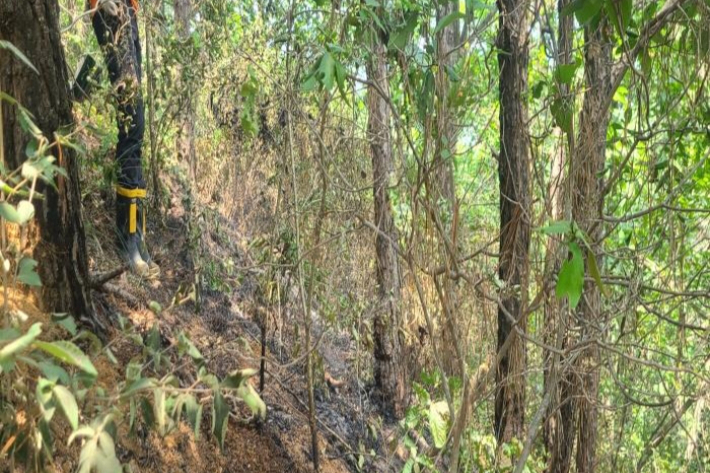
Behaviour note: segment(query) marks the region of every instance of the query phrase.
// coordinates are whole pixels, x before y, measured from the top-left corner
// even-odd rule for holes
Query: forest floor
[[[195,284],[195,269],[189,246],[188,212],[185,207],[186,187],[175,177],[164,181],[172,196],[161,218],[149,218],[148,241],[152,244],[153,256],[163,272],[156,281],[142,280],[127,272],[106,283],[100,291],[93,291],[94,305],[100,318],[110,327],[106,342],[113,343],[120,334],[116,321],[118,312],[127,318],[145,336],[158,323],[163,346],[168,347],[183,330],[204,356],[208,370],[221,378],[236,369],[259,368],[261,331],[257,319],[258,307],[255,275],[247,270],[234,279],[231,291],[201,290],[198,307],[192,300],[157,314],[148,308],[152,300],[168,308],[174,297]],[[278,322],[275,314],[268,314],[274,323],[268,323],[265,386],[262,397],[268,407],[267,419],[259,424],[240,420],[249,416],[245,406],[233,402],[223,453],[210,430],[211,420],[208,408],[204,410],[199,438],[195,438],[187,424],[182,424],[164,438],[141,426],[134,437],[127,435],[126,427],[119,427],[117,454],[122,463],[129,464],[133,472],[299,472],[312,471],[304,355],[289,358],[286,354],[297,353],[298,338],[292,328],[303,324],[300,315],[287,315],[298,319]],[[384,452],[392,442],[382,440],[385,429],[356,366],[356,347],[351,335],[333,328],[314,312],[312,316],[313,335],[320,361],[315,389],[320,443],[321,472],[328,473],[355,471],[389,471],[398,460]],[[88,193],[83,197],[91,273],[100,274],[122,266],[113,247],[113,200],[107,193]],[[240,233],[231,219],[218,213],[212,224],[200,221],[201,243],[206,253],[216,260],[232,259],[237,267],[248,267],[246,236]],[[114,343],[113,350],[118,363],[113,364],[104,359],[96,362],[101,374],[99,381],[108,387],[117,380],[125,379],[125,368],[137,349],[131,343]],[[56,452],[55,471],[76,471],[79,450],[73,445]],[[180,379],[191,381],[190,374],[177,373]],[[250,381],[258,388],[258,376]]]

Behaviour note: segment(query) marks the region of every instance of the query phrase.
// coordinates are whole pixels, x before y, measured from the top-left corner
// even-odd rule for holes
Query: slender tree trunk
[[[544,430],[545,447],[548,455],[548,472],[565,472],[569,470],[574,442],[574,399],[570,394],[574,379],[567,371],[562,371],[560,356],[550,351],[545,353],[544,367],[545,373],[545,392],[551,391],[551,398],[548,408]],[[550,283],[559,272],[564,255],[564,247],[555,238],[550,238],[546,249],[545,272],[545,303],[544,307],[545,325],[545,343],[560,349],[569,344],[567,308],[564,302],[556,297],[554,285]],[[553,220],[569,219],[571,215],[569,196],[569,180],[564,171],[567,163],[567,157],[574,152],[574,133],[573,129],[559,144],[559,148],[553,158],[549,191],[548,213]],[[558,0],[558,11],[557,65],[563,65],[572,63],[573,16],[561,12],[572,0]],[[557,83],[562,100],[573,102],[574,98],[567,84]]]
[[[183,109],[180,119],[180,126],[179,137],[177,143],[177,150],[180,161],[186,163],[189,169],[189,175],[193,185],[196,185],[196,159],[194,137],[195,133],[194,129],[195,117],[193,98],[193,86],[192,82],[194,78],[191,73],[192,70],[189,64],[181,64],[180,70],[184,99]],[[175,19],[177,32],[179,39],[184,43],[188,41],[190,37],[190,21],[192,14],[192,9],[191,0],[174,0]]]
[[[609,105],[612,92],[612,67],[611,44],[604,30],[607,21],[603,20],[595,30],[585,29],[585,78],[587,86],[580,121],[578,144],[571,173],[574,192],[572,196],[572,218],[588,235],[598,262],[601,267],[601,238],[603,229],[600,224],[603,205],[603,180],[601,176],[605,163],[606,136],[609,119]],[[581,377],[581,392],[578,397],[578,430],[576,464],[578,473],[595,471],[595,458],[597,431],[600,352],[597,345],[592,344],[583,351],[577,363],[577,375]],[[601,328],[603,321],[600,288],[593,282],[586,281],[584,287],[584,295],[576,313],[582,325],[581,337],[583,341],[603,338]]]
[[[495,405],[495,431],[498,442],[507,442],[514,438],[522,439],[524,432],[526,350],[524,340],[515,334],[508,314],[516,320],[517,327],[526,331],[526,321],[528,257],[530,241],[530,210],[531,202],[529,177],[530,155],[530,143],[527,128],[528,115],[526,106],[529,55],[527,42],[528,22],[523,0],[498,0],[499,28],[497,40],[499,73],[500,125],[500,147],[499,170],[500,196],[500,247],[499,278],[506,284],[501,293],[502,306],[498,313],[498,347],[501,348],[509,336],[515,337],[510,347],[500,360],[496,376],[497,386]]]
[[[456,198],[454,172],[454,159],[458,134],[453,111],[449,109],[448,97],[450,87],[449,68],[455,65],[458,55],[455,50],[458,40],[458,22],[453,22],[440,32],[437,43],[438,69],[435,80],[436,90],[436,132],[435,151],[433,163],[435,180],[433,205],[440,211],[436,217],[441,219],[439,252],[440,258],[439,264],[447,268],[441,279],[441,288],[445,306],[442,312],[444,318],[443,337],[443,355],[444,369],[451,375],[463,376],[462,363],[459,342],[458,298],[456,282],[448,276],[455,266],[457,258],[457,243],[454,236],[456,232],[455,225]],[[453,2],[447,2],[438,9],[438,21],[458,9],[458,5]]]
[[[397,237],[388,190],[393,164],[393,159],[390,135],[390,111],[386,100],[381,94],[389,94],[386,59],[386,49],[381,39],[377,38],[372,45],[372,58],[367,67],[368,78],[373,84],[368,87],[368,106],[369,110],[368,131],[372,156],[375,223],[378,229],[376,240],[378,306],[374,319],[374,329],[375,381],[382,394],[385,411],[398,418],[404,414],[406,395],[405,370],[399,333],[401,318],[401,286],[396,248]]]
[[[0,39],[10,42],[26,55],[39,72],[34,72],[7,50],[0,48],[0,90],[10,95],[33,114],[36,125],[51,142],[55,141],[55,132],[73,124],[73,119],[66,65],[61,42],[58,20],[59,8],[54,0],[0,0]],[[42,282],[41,297],[44,311],[67,312],[96,326],[88,288],[88,268],[84,229],[82,221],[78,161],[73,149],[56,145],[51,148],[57,164],[63,168],[68,177],[57,176],[57,188],[42,186],[44,201],[35,201],[37,219],[39,223],[40,238],[33,255],[39,262],[39,272]],[[18,108],[2,100],[2,128],[6,165],[12,169],[19,167],[25,158],[25,148],[30,137],[20,128]]]

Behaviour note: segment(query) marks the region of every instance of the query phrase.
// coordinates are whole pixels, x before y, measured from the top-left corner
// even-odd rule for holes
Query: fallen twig
[[[127,270],[127,266],[124,265],[120,267],[111,271],[106,272],[102,273],[97,273],[90,276],[90,287],[93,289],[99,289],[106,283],[112,279],[116,278],[122,274]]]

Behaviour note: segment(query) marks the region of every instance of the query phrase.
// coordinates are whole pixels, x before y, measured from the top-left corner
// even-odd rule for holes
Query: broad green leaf
[[[28,347],[37,337],[42,332],[41,327],[41,323],[35,323],[29,328],[28,332],[3,347],[0,351],[0,362],[3,362],[14,355]]]
[[[35,341],[34,346],[53,356],[63,362],[69,364],[78,368],[91,377],[96,377],[97,373],[96,369],[86,355],[75,345],[68,341],[59,340],[61,341],[47,342]]]
[[[204,360],[203,356],[197,348],[187,336],[182,331],[178,337],[178,352],[181,356],[186,353],[193,359],[196,363],[201,364]]]
[[[67,372],[62,368],[49,361],[40,361],[38,365],[44,376],[48,379],[54,382],[58,381],[66,385],[70,385],[70,378]]]
[[[405,13],[405,21],[404,25],[396,29],[390,34],[388,44],[388,49],[393,49],[404,50],[409,42],[412,35],[417,26],[418,22],[419,13],[415,11]]]
[[[580,64],[576,62],[571,64],[562,64],[557,67],[554,72],[555,78],[559,83],[570,85],[573,81],[575,73]]]
[[[65,387],[61,385],[55,385],[52,391],[53,395],[62,411],[69,422],[73,430],[77,430],[78,426],[79,412],[76,400],[73,394]]]
[[[555,120],[556,125],[560,127],[564,131],[569,134],[573,132],[573,111],[568,99],[556,97],[551,105],[550,110]]]
[[[430,405],[428,414],[431,433],[433,438],[435,447],[439,449],[443,448],[446,442],[448,430],[448,423],[447,419],[449,416],[448,404],[444,401],[438,401],[440,402],[435,402]]]
[[[538,229],[541,233],[548,235],[553,235],[568,234],[571,230],[571,225],[569,221],[561,220],[552,222],[546,226]]]
[[[8,41],[4,40],[0,40],[0,48],[7,49],[34,72],[37,74],[39,74],[35,67],[27,57],[16,47]]]
[[[461,19],[465,18],[465,14],[464,14],[459,11],[455,11],[450,13],[440,20],[434,29],[433,34],[435,35],[442,30],[455,21]]]
[[[56,323],[68,331],[72,336],[76,336],[78,329],[75,319],[71,315],[64,313],[53,313],[52,316],[52,321]]]
[[[47,422],[51,421],[52,418],[56,409],[52,393],[54,383],[44,378],[39,378],[36,386],[35,395],[42,414],[42,418]]]
[[[322,57],[320,62],[319,69],[319,79],[321,83],[326,91],[330,91],[335,83],[335,61],[333,57],[329,52],[325,52]]]
[[[584,279],[584,261],[581,250],[576,242],[570,242],[568,246],[572,256],[562,264],[556,287],[556,294],[558,298],[568,297],[570,306],[573,310],[578,304],[582,294]]]
[[[16,328],[10,327],[11,328],[0,329],[0,344],[13,340],[21,336],[21,332]]]
[[[34,259],[24,256],[20,261],[18,265],[18,271],[17,280],[27,285],[32,286],[41,286],[42,284],[40,278],[35,269],[38,263]]]
[[[631,21],[633,13],[633,0],[606,0],[605,9],[609,17],[611,22],[619,33],[622,38]]]
[[[219,389],[215,389],[214,392],[214,397],[212,417],[212,431],[218,441],[221,451],[224,447],[224,440],[226,435],[226,431],[228,423],[229,413],[229,408],[224,398]]]
[[[258,374],[258,370],[254,369],[245,369],[241,370],[237,370],[231,373],[226,377],[221,384],[222,387],[226,389],[238,389],[249,378]]]
[[[562,14],[567,15],[574,13],[577,20],[582,27],[592,20],[599,12],[603,5],[603,0],[575,0],[562,9]]]
[[[187,394],[182,394],[178,399],[176,403],[176,420],[179,418],[184,406],[184,409],[187,420],[191,426],[196,439],[199,439],[201,416],[202,418],[202,405],[197,402],[194,396]]]
[[[0,205],[0,216],[9,222],[14,223],[20,224],[22,220],[20,215],[14,206],[6,202],[2,202]]]
[[[244,383],[237,391],[237,395],[245,402],[250,409],[253,415],[257,416],[262,420],[266,418],[266,406],[262,399],[250,383]]]

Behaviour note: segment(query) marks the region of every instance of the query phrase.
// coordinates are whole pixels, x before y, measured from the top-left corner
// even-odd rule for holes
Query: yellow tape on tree
[[[116,186],[116,191],[118,195],[128,198],[146,198],[146,189],[129,189],[118,186]]]
[[[136,232],[137,228],[137,202],[131,202],[129,210],[129,233],[132,234]]]

